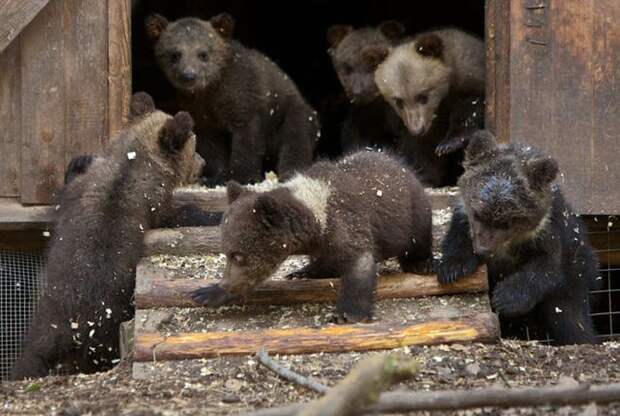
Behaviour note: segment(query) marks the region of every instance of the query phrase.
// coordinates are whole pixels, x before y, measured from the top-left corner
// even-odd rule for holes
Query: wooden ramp
[[[435,276],[401,273],[395,260],[381,263],[374,322],[369,324],[339,325],[334,323],[335,300],[339,285],[339,279],[319,279],[285,280],[283,275],[302,267],[307,260],[302,256],[291,256],[273,278],[259,287],[252,295],[236,304],[217,308],[199,307],[188,297],[192,291],[215,282],[222,276],[226,258],[220,254],[219,226],[152,230],[145,237],[145,256],[137,268],[135,297],[136,313],[134,329],[134,370],[143,371],[145,365],[170,361],[227,356],[252,355],[260,349],[279,354],[295,354],[360,351],[397,348],[407,346],[459,342],[494,342],[500,337],[497,317],[491,312],[488,301],[486,272],[484,268],[452,285],[439,285]],[[207,191],[175,192],[176,201],[194,202],[214,212],[225,208],[224,191]],[[447,219],[434,222],[434,239],[437,243],[445,232]],[[442,195],[433,199],[433,206],[447,212],[451,199]]]

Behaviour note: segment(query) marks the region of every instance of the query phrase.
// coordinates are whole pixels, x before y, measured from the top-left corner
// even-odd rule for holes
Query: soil
[[[8,415],[26,414],[81,415],[220,415],[235,414],[251,409],[268,407],[314,399],[317,394],[283,380],[260,365],[255,357],[236,357],[135,365],[139,379],[131,377],[131,362],[124,361],[111,371],[92,375],[54,376],[36,380],[0,384],[0,413]],[[466,389],[494,386],[537,386],[557,383],[561,376],[571,377],[580,382],[596,384],[620,381],[619,342],[595,346],[552,347],[523,342],[504,341],[495,345],[478,344],[406,348],[401,350],[419,358],[423,364],[422,369],[412,381],[398,386],[419,390]],[[328,385],[333,385],[347,373],[357,360],[371,353],[349,353],[345,354],[320,354],[275,357],[283,364],[305,375],[311,376]],[[620,414],[620,404],[602,406],[550,407],[531,409],[479,409],[457,412],[421,412],[413,414],[428,415],[458,414],[463,415],[494,414],[509,415],[607,415]]]

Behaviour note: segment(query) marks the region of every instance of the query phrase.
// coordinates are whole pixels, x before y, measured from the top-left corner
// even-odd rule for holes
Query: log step
[[[344,325],[319,328],[304,327],[285,329],[272,329],[252,331],[192,333],[178,333],[167,336],[156,332],[137,332],[135,338],[134,360],[138,362],[206,358],[228,355],[251,355],[262,349],[271,354],[301,354],[323,352],[331,353],[390,349],[415,345],[430,345],[446,343],[483,342],[489,343],[497,341],[499,337],[499,326],[497,318],[493,313],[487,312],[458,318],[422,321],[411,324],[393,324],[382,322],[372,324]]]
[[[146,309],[164,307],[198,307],[188,295],[195,290],[219,281],[213,278],[203,279],[188,279],[192,272],[167,269],[152,263],[146,258],[138,265],[135,296],[135,308]],[[404,273],[389,273],[379,277],[376,295],[377,299],[410,298],[433,295],[486,292],[488,287],[485,267],[481,268],[473,274],[450,285],[439,285],[435,275],[419,275]],[[240,300],[240,303],[260,305],[282,305],[302,303],[319,303],[335,301],[340,284],[340,279],[302,279],[300,280],[269,280],[254,290],[246,300]]]

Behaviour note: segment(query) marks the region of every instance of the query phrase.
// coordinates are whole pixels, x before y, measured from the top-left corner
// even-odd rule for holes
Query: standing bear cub
[[[196,18],[184,18],[170,23],[161,15],[152,15],[146,19],[146,32],[155,43],[155,56],[163,72],[178,91],[180,108],[186,109],[195,117],[198,153],[208,161],[204,171],[208,184],[218,184],[230,179],[246,183],[261,180],[265,171],[275,169],[281,178],[286,179],[299,169],[310,165],[320,132],[316,112],[303,98],[293,81],[263,53],[245,47],[232,38],[234,22],[230,15],[223,13],[206,21]]]
[[[438,267],[438,278],[441,283],[449,283],[472,272],[483,262],[487,264],[490,283],[492,305],[497,313],[504,318],[523,318],[538,325],[547,331],[557,344],[590,343],[596,340],[590,316],[588,291],[595,286],[598,264],[587,238],[585,226],[564,199],[559,187],[552,185],[558,171],[557,163],[551,158],[528,146],[513,145],[497,145],[492,135],[482,130],[473,135],[466,149],[464,173],[458,181],[462,200],[455,206],[450,227],[442,246],[443,256]]]
[[[312,262],[300,273],[311,277],[320,278],[341,276],[342,283],[337,302],[337,313],[341,323],[371,320],[377,276],[377,261],[397,256],[403,270],[407,272],[425,270],[432,261],[431,246],[431,208],[429,200],[417,178],[397,160],[382,153],[360,152],[348,156],[337,162],[319,162],[302,174],[297,175],[277,189],[263,193],[252,192],[233,182],[228,185],[229,208],[225,214],[222,226],[222,245],[228,261],[223,282],[194,291],[192,297],[196,302],[209,305],[219,305],[240,296],[251,296],[251,290],[269,277],[290,254],[309,254]]]
[[[110,368],[119,358],[119,324],[133,317],[133,296],[136,266],[142,255],[144,233],[150,229],[188,219],[193,225],[213,223],[211,216],[205,213],[204,222],[197,221],[201,210],[193,206],[173,207],[172,190],[177,186],[193,182],[205,162],[195,152],[195,138],[192,132],[193,120],[187,112],[179,112],[173,117],[155,109],[151,97],[143,93],[137,93],[131,98],[131,124],[109,142],[103,155],[76,158],[69,167],[70,175],[58,201],[53,236],[49,244],[45,274],[47,283],[40,300],[37,313],[24,340],[24,351],[13,367],[12,376],[16,379],[45,376],[51,371],[70,372],[90,372]]]

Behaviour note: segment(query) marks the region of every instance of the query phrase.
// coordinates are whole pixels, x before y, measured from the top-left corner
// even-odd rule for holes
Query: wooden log
[[[183,279],[178,272],[162,269],[141,263],[137,270],[135,302],[137,308],[144,309],[163,307],[199,307],[189,296],[193,291],[217,282],[215,279]],[[488,288],[485,267],[481,267],[473,274],[450,285],[439,285],[435,275],[420,275],[405,273],[395,273],[379,277],[376,293],[377,299],[410,298],[425,296],[485,292]],[[302,279],[298,280],[270,280],[257,287],[246,300],[240,300],[241,303],[284,305],[302,303],[319,303],[335,301],[340,284],[340,279]]]
[[[218,332],[196,333],[183,333],[167,336],[157,333],[135,333],[134,361],[178,360],[214,357],[224,355],[251,355],[262,349],[272,354],[300,354],[322,352],[341,352],[391,349],[413,345],[429,345],[458,342],[495,342],[499,336],[499,324],[495,314],[489,312],[459,318],[422,321],[410,325],[390,324],[383,322],[365,325],[343,325],[326,327],[317,329],[306,327],[287,329],[271,329],[259,331]]]
[[[44,206],[22,206],[16,199],[10,198],[0,198],[0,230],[45,229],[49,227],[53,219],[54,207]]]
[[[119,327],[119,350],[121,359],[126,359],[130,358],[133,353],[134,339],[135,329],[135,322],[133,318],[131,320],[121,323]]]
[[[157,229],[148,231],[145,236],[144,245],[144,256],[149,256],[158,254],[181,255],[193,254],[216,253],[220,253],[220,227],[184,227],[172,229]]]

